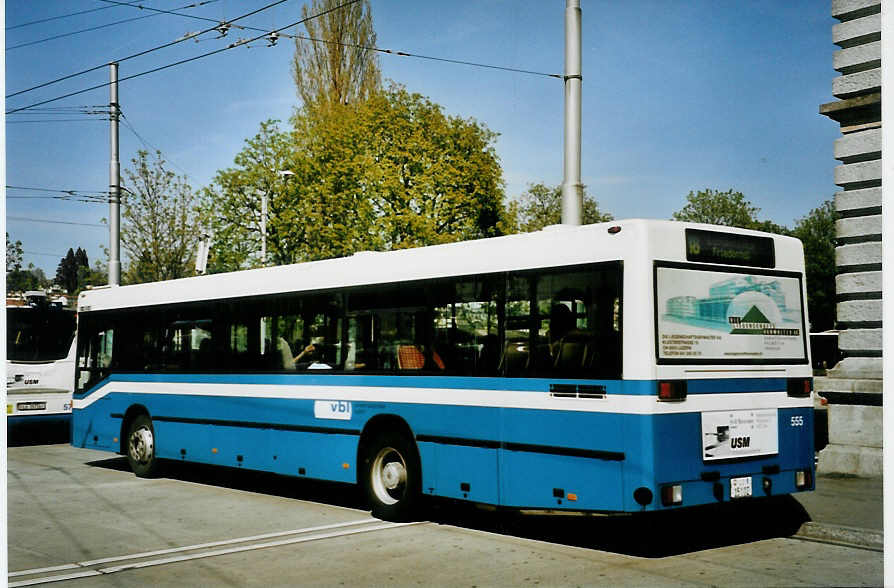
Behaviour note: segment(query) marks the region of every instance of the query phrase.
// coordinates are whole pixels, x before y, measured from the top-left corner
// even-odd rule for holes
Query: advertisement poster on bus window
[[[806,360],[806,354],[800,280],[794,276],[708,271],[688,268],[659,266],[656,270],[657,340],[658,360],[677,363],[688,361],[698,362],[751,363]]]

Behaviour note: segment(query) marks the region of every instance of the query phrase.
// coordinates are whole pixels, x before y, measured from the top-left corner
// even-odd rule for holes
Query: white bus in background
[[[25,306],[6,306],[7,343],[7,382],[6,411],[7,425],[11,428],[27,423],[56,424],[66,424],[70,421],[75,364],[75,333],[76,323],[75,312],[49,303],[44,292],[27,292]]]

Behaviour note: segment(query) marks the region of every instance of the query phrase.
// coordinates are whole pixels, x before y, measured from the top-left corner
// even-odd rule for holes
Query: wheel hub
[[[151,457],[154,449],[153,444],[152,433],[146,428],[141,428],[131,433],[130,444],[130,451],[132,458],[141,463],[147,462]]]
[[[387,489],[392,490],[398,487],[402,483],[406,481],[406,470],[402,463],[398,462],[390,462],[383,467],[382,475],[383,483]]]

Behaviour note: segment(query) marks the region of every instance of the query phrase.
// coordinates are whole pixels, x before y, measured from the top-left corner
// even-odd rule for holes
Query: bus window
[[[97,325],[95,329],[90,332],[79,345],[77,388],[78,392],[83,392],[95,385],[108,375],[110,366],[112,365],[115,335],[114,330],[111,326],[103,326]]]

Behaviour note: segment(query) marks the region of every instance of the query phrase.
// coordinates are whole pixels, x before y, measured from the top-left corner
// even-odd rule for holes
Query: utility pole
[[[580,0],[566,0],[565,23],[565,117],[564,140],[564,175],[562,187],[562,211],[561,218],[562,224],[580,225],[582,221],[583,186],[581,182],[581,89],[582,85],[581,64],[581,15]]]
[[[119,149],[119,120],[118,87],[118,63],[112,62],[110,66],[110,136],[109,205],[110,250],[109,269],[109,286],[119,286],[121,269],[120,254],[120,172]]]

